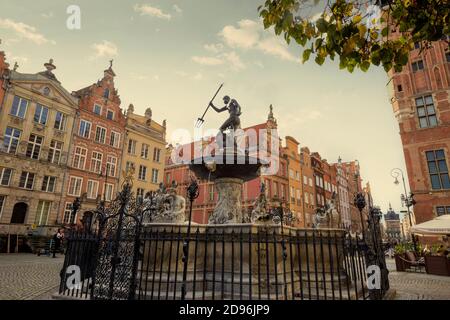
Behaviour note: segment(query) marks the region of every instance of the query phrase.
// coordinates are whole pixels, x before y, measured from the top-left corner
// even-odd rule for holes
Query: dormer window
[[[110,94],[110,92],[108,88],[104,90],[103,98],[104,97],[106,99],[108,99]]]
[[[417,72],[417,71],[425,69],[424,68],[424,64],[423,60],[418,60],[414,62],[413,61],[412,66],[413,72]]]

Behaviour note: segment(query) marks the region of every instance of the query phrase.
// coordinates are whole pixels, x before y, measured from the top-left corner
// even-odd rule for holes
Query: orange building
[[[299,142],[294,138],[290,136],[285,137],[286,145],[283,149],[284,156],[287,160],[289,185],[289,207],[291,211],[296,218],[296,222],[295,225],[299,227],[305,227],[305,216],[304,212],[302,194],[303,192],[301,170],[302,172],[301,163],[301,159],[299,151]]]
[[[391,72],[391,100],[394,113],[398,122],[405,160],[410,189],[415,196],[414,212],[417,223],[425,222],[443,214],[450,214],[450,185],[449,170],[450,148],[450,103],[449,99],[450,79],[450,54],[448,39],[433,43],[433,47],[422,50],[421,45],[417,43],[411,51],[408,63],[401,72]],[[399,36],[398,32],[393,36]]]
[[[115,74],[111,67],[104,71],[104,77],[96,83],[73,93],[79,100],[79,113],[74,126],[74,133],[70,155],[68,177],[65,184],[66,196],[64,200],[64,210],[62,223],[73,224],[82,221],[87,226],[92,221],[93,215],[92,211],[101,200],[109,201],[113,199],[118,189],[119,178],[121,171],[121,162],[126,120],[120,108],[120,98],[114,84]],[[72,216],[71,205],[76,197],[83,197],[82,210],[78,213],[78,217]]]
[[[315,183],[314,170],[312,164],[312,160],[311,153],[308,147],[302,147],[300,154],[301,167],[302,187],[302,196],[303,200],[302,203],[304,215],[305,227],[311,227],[313,222],[313,217],[315,213],[316,206],[315,193]]]

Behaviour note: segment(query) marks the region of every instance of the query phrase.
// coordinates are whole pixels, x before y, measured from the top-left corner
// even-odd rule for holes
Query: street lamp
[[[391,175],[394,179],[394,184],[398,186],[400,182],[399,182],[398,178],[401,174],[402,182],[403,182],[404,194],[401,194],[401,199],[402,205],[406,206],[409,220],[410,226],[412,226],[411,212],[410,207],[415,205],[416,201],[413,199],[414,195],[411,191],[409,196],[407,196],[407,192],[405,180],[403,171],[399,168],[395,168],[391,170]],[[415,236],[411,234],[412,242],[413,240],[414,251],[417,252],[417,248]]]

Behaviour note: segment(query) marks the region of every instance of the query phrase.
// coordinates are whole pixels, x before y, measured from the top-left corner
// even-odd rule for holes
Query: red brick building
[[[104,73],[103,78],[96,83],[73,93],[79,100],[79,114],[74,125],[74,133],[70,152],[69,171],[65,186],[66,195],[63,206],[64,210],[62,222],[68,224],[78,223],[82,220],[88,224],[92,216],[92,211],[100,200],[110,201],[119,190],[119,179],[126,120],[120,108],[121,101],[114,83],[115,74],[111,65]],[[76,218],[71,214],[70,206],[76,197],[83,197],[82,208]]]
[[[450,53],[447,41],[434,42],[431,48],[422,50],[420,44],[416,44],[410,53],[409,63],[403,68],[402,72],[390,73],[392,80],[392,96],[391,100],[394,113],[399,125],[410,189],[415,196],[414,213],[418,224],[443,214],[450,214],[450,188],[449,169],[450,147],[450,104],[449,100],[450,78]]]

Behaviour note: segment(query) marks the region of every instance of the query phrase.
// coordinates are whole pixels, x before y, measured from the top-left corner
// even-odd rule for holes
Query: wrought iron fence
[[[133,199],[129,188],[125,188],[109,208],[101,206],[97,212],[99,223],[97,231],[90,233],[73,233],[69,235],[66,256],[61,275],[60,296],[85,299],[191,300],[219,300],[228,299],[251,300],[269,299],[304,300],[345,300],[382,299],[389,286],[379,230],[379,218],[374,210],[369,220],[369,227],[364,238],[361,233],[353,236],[345,229],[301,229],[271,224],[199,225],[142,223],[153,213],[144,208],[143,203]],[[367,281],[368,274],[367,267],[375,265],[380,269],[379,287],[371,287]],[[79,279],[73,277],[78,267]]]

